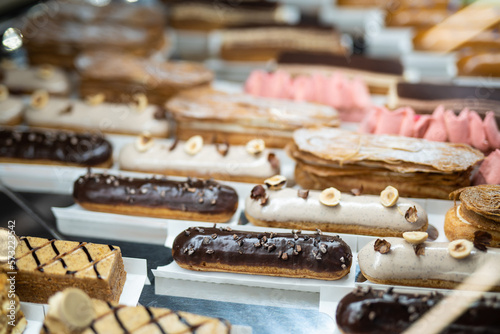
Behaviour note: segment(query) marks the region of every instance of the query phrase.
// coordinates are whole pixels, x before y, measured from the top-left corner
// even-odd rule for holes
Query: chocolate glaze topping
[[[175,181],[164,178],[154,178],[143,179],[100,174],[93,174],[89,172],[75,181],[73,191],[74,201],[114,205],[130,205],[153,208],[166,208],[172,210],[217,214],[236,211],[238,201],[238,196],[235,190],[228,186],[222,185],[213,180],[202,180],[188,177],[186,181]]]
[[[445,297],[441,294],[432,292],[428,294],[406,294],[393,292],[391,287],[388,291],[380,290],[372,290],[368,287],[359,288],[345,296],[340,302],[337,308],[336,315],[337,324],[343,333],[367,333],[376,334],[399,333],[404,331],[427,311]],[[500,301],[496,297],[485,299],[481,299],[472,304],[469,309],[445,329],[441,334],[462,333],[499,333],[500,327]]]
[[[500,88],[489,87],[485,86],[466,86],[439,84],[417,83],[408,83],[400,82],[397,86],[397,92],[399,97],[404,98],[424,100],[446,100],[450,99],[481,100],[500,101]]]
[[[315,53],[293,52],[284,52],[279,55],[277,60],[278,64],[293,64],[316,65],[322,65],[364,70],[372,72],[398,75],[402,75],[403,71],[403,67],[400,61],[396,60],[380,59],[371,58],[357,55],[352,55],[348,58],[343,55],[336,55],[329,53]]]
[[[229,228],[204,228],[194,227],[186,230],[178,235],[174,241],[172,249],[173,257],[175,261],[192,265],[198,265],[203,262],[237,266],[260,267],[271,267],[284,268],[317,272],[339,272],[351,267],[352,255],[350,247],[338,236],[321,235],[319,231],[315,234],[303,234],[299,231],[290,233],[286,233],[234,231]]]
[[[112,154],[112,147],[110,143],[101,136],[96,134],[77,134],[72,132],[62,131],[43,131],[35,130],[25,131],[6,128],[0,128],[0,158],[8,158],[34,160],[49,160],[64,163],[76,164],[86,166],[91,166],[100,164],[109,160]]]

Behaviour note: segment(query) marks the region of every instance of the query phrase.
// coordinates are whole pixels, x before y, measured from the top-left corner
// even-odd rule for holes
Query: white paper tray
[[[147,263],[145,259],[128,258],[124,256],[123,260],[125,269],[127,273],[126,281],[123,290],[119,303],[125,305],[132,306],[136,306],[145,284],[149,285],[150,283],[147,277]],[[48,311],[48,304],[40,304],[21,302],[21,309],[25,315],[28,321],[28,325],[24,333],[25,334],[36,334],[40,333],[45,316]]]

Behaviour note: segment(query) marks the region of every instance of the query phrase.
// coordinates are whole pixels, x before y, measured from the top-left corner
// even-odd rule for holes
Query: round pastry
[[[369,280],[378,284],[401,285],[438,288],[455,288],[486,262],[491,259],[500,260],[500,249],[486,248],[481,242],[476,245],[467,240],[457,240],[452,243],[444,242],[425,242],[415,245],[402,238],[386,238],[372,241],[365,245],[358,253],[358,263],[362,274]],[[500,292],[500,285],[496,285],[492,290]],[[480,279],[476,283],[478,287],[482,285]]]
[[[285,188],[276,190],[266,189],[261,185],[257,185],[245,201],[245,215],[252,224],[262,226],[311,230],[319,229],[328,232],[383,236],[401,236],[404,231],[425,231],[428,226],[427,213],[420,205],[410,200],[396,197],[391,206],[385,206],[382,202],[382,196],[370,195],[361,195],[357,196],[344,193],[336,195],[340,197],[335,205],[335,198],[330,196],[331,188],[322,191],[306,190],[299,190],[291,188]],[[397,195],[397,190],[393,188],[393,193]]]
[[[314,234],[304,234],[299,231],[290,233],[235,231],[230,228],[206,228],[194,227],[181,232],[174,241],[172,248],[173,258],[180,267],[191,270],[229,272],[245,274],[249,274],[332,280],[340,279],[349,273],[352,262],[352,253],[350,247],[342,239],[337,236],[322,235],[319,230]]]
[[[378,334],[395,333],[402,333],[443,299],[444,295],[435,292],[415,294],[394,292],[392,287],[387,290],[373,290],[368,287],[358,287],[357,289],[343,297],[337,306],[336,315],[336,322],[341,332],[345,334],[364,333]],[[500,318],[496,315],[500,314],[500,304],[495,296],[478,300],[471,304],[463,314],[446,327],[442,333],[496,333],[500,327]]]
[[[479,185],[460,189],[450,194],[450,198],[454,200],[460,200],[460,203],[455,203],[454,207],[449,210],[445,216],[444,229],[447,238],[451,241],[459,239],[466,239],[474,242],[477,238],[486,237],[489,241],[489,246],[494,247],[500,247],[500,185]]]
[[[77,179],[74,184],[73,197],[78,204],[87,210],[112,213],[175,219],[192,220],[212,222],[226,222],[231,219],[238,207],[238,195],[234,189],[211,180],[201,180],[189,178],[185,181],[175,181],[164,178],[136,178],[99,174],[94,174],[90,172]]]

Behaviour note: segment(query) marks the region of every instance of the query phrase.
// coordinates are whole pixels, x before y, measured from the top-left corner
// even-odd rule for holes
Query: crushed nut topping
[[[384,239],[377,239],[374,244],[374,250],[380,252],[381,254],[385,254],[389,252],[390,250],[391,244],[387,241]]]
[[[210,238],[208,237],[204,237],[203,240],[203,244],[208,244],[210,242]]]
[[[214,253],[214,250],[210,249],[208,249],[205,251],[207,252],[205,253],[210,255]]]
[[[307,199],[309,194],[309,190],[307,190],[299,189],[297,192],[297,196],[304,199]]]
[[[263,206],[267,205],[269,200],[269,196],[264,196],[266,197],[262,197],[260,200],[260,205]]]
[[[188,230],[185,230],[185,235],[188,236],[192,233]]]
[[[487,251],[487,247],[490,243],[492,239],[492,235],[490,233],[483,231],[476,231],[474,234],[474,239],[473,241],[474,247],[481,251],[485,252]]]
[[[418,256],[425,255],[425,244],[423,243],[421,243],[414,246],[415,255],[416,254]]]
[[[283,253],[281,257],[283,260],[288,260],[288,254],[287,253]]]
[[[358,188],[354,188],[350,190],[351,194],[355,196],[359,196],[363,193],[363,189],[364,190],[362,185]]]
[[[254,247],[257,248],[261,247],[263,245],[259,242],[255,243],[254,242]]]
[[[300,253],[302,250],[301,245],[296,245],[296,251]]]
[[[375,319],[376,315],[375,311],[371,311],[368,316],[369,320],[372,321]]]
[[[229,150],[229,143],[227,142],[223,142],[225,143],[215,144],[216,149],[222,156],[226,156]]]
[[[188,255],[192,255],[195,251],[194,248],[190,248],[188,251]]]
[[[217,235],[215,232],[214,235],[213,233],[211,237],[214,239],[218,238],[217,237]]]
[[[325,244],[320,244],[320,248],[319,246],[320,251],[324,254],[327,252],[327,245]]]
[[[414,223],[418,220],[418,216],[416,207],[415,206],[408,208],[408,209],[405,214],[405,218],[408,222],[413,223]]]
[[[204,203],[204,199],[203,198],[199,198],[198,201],[200,204]]]
[[[268,252],[270,252],[276,249],[276,245],[274,244],[269,244],[268,248]]]
[[[210,203],[211,205],[215,205],[216,203],[216,199],[212,199]]]
[[[235,234],[233,234],[233,238],[234,240],[238,239],[238,236]]]

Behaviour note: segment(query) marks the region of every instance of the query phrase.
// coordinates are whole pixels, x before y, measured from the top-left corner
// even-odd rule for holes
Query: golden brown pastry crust
[[[481,231],[489,233],[492,237],[491,243],[487,246],[494,247],[500,247],[500,232],[490,230],[473,225],[471,220],[471,224],[467,224],[462,221],[457,217],[456,213],[457,207],[453,207],[446,213],[444,223],[444,231],[447,238],[451,241],[459,239],[464,239],[474,241],[475,237],[474,233]]]

